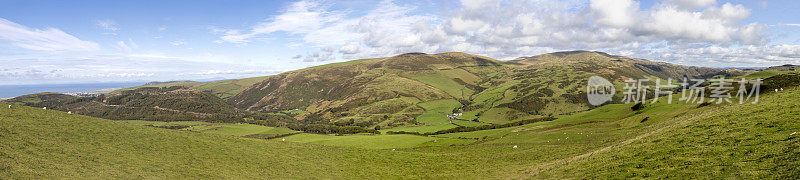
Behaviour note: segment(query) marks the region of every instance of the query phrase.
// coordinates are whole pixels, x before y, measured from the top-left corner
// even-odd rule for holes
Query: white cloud
[[[169,43],[174,46],[186,45],[187,43],[186,41],[179,40],[177,41],[173,41]]]
[[[325,6],[318,2],[308,1],[299,1],[292,4],[283,14],[276,16],[265,22],[257,25],[251,29],[249,33],[243,34],[236,30],[230,30],[224,31],[225,35],[221,39],[222,41],[234,43],[241,43],[248,42],[250,38],[252,38],[258,35],[267,34],[278,31],[283,31],[291,33],[308,33],[318,29],[327,23],[341,19],[341,13],[330,11],[325,11]]]
[[[128,41],[129,45],[133,48],[137,48],[139,47],[138,44],[133,41],[133,39],[129,38]]]
[[[201,75],[239,75],[258,74],[267,75],[271,74],[275,74],[286,71],[284,70],[257,70],[250,69],[246,70],[210,70],[201,72],[191,73],[182,73],[178,74],[178,76],[182,76]]]
[[[590,5],[592,11],[596,13],[596,19],[598,24],[605,25],[623,27],[627,27],[632,25],[637,22],[635,22],[636,13],[639,8],[639,3],[631,0],[591,0]]]
[[[356,43],[347,43],[339,48],[339,52],[346,55],[351,54],[355,54],[360,52],[361,50],[361,45]]]
[[[104,20],[98,20],[96,24],[98,26],[106,30],[115,31],[119,30],[115,21],[108,19]]]
[[[44,83],[58,83],[112,81],[156,81],[214,78],[239,78],[273,74],[286,71],[286,69],[273,69],[269,66],[249,64],[204,61],[202,58],[210,55],[204,54],[193,57],[178,57],[159,54],[102,54],[100,55],[67,55],[49,58],[7,59],[0,59],[3,65],[0,69],[0,84],[26,84],[31,82]],[[219,70],[222,66],[226,70]]]
[[[127,42],[125,41],[118,41],[114,47],[119,50],[122,51],[130,52],[139,47],[137,43],[136,43],[131,39],[130,38]]]
[[[39,29],[32,29],[5,19],[0,18],[0,39],[1,39],[14,45],[25,49],[43,51],[92,51],[100,49],[100,47],[97,43],[89,41],[84,41],[77,38],[58,29],[52,28],[47,28],[43,30]]]
[[[125,43],[127,42],[122,41],[118,41],[116,44],[115,48],[119,49],[117,50],[125,51],[129,52],[132,51],[132,48]]]
[[[672,5],[682,9],[693,9],[706,7],[712,5],[716,3],[716,0],[667,0],[663,3],[665,4]]]
[[[496,7],[499,5],[500,1],[501,0],[461,0],[460,2],[465,8],[470,9],[479,9]]]
[[[625,0],[554,1],[550,0],[510,1],[506,0],[462,0],[460,8],[445,10],[436,14],[424,14],[414,6],[385,0],[366,10],[357,10],[357,17],[350,11],[335,11],[314,1],[300,1],[289,5],[283,13],[255,26],[246,33],[229,29],[217,29],[212,31],[223,34],[217,42],[228,42],[241,43],[279,31],[300,36],[312,50],[302,57],[306,61],[319,61],[325,59],[350,59],[387,56],[409,52],[437,52],[458,51],[505,59],[555,51],[580,49],[605,51],[638,57],[656,57],[655,53],[676,54],[689,45],[694,48],[721,47],[735,49],[748,46],[764,46],[768,41],[765,31],[769,27],[758,22],[746,23],[751,10],[745,6],[729,3],[719,5],[713,0],[669,0],[655,4],[651,7],[640,7],[639,1]],[[328,47],[338,47],[336,53],[322,50]],[[709,62],[708,58],[699,58],[695,60]],[[753,58],[742,58],[743,62]],[[689,59],[680,61],[693,62]]]

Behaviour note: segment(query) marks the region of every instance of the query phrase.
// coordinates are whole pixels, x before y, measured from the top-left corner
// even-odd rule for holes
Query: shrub
[[[631,107],[631,110],[636,111],[638,111],[644,108],[646,106],[642,103],[640,102],[636,104]]]

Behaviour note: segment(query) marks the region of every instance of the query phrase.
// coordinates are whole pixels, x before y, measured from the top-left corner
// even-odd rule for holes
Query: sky
[[[343,1],[302,0],[298,1],[224,1],[220,0],[120,1],[74,1],[0,0],[0,85],[189,80],[211,80],[263,76],[318,65],[364,58],[386,57],[409,52],[438,53],[456,51],[486,56],[502,60],[566,50],[588,50],[683,65],[711,67],[761,67],[786,64],[800,64],[800,3],[792,0],[778,1],[755,1],[677,0],[651,1],[617,0],[543,0],[517,1],[475,0],[369,1],[365,0]]]

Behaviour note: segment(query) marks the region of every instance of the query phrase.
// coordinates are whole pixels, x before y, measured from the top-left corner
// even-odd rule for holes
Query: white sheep
[[[281,138],[283,139],[281,140],[285,142],[285,138]]]
[[[70,112],[69,110],[67,114],[72,114],[71,110]]]
[[[46,108],[48,107],[43,107],[44,110],[48,109]]]
[[[515,148],[515,149],[519,147],[516,145],[514,145],[513,148]]]
[[[12,107],[12,105],[8,105],[8,108],[11,109]]]

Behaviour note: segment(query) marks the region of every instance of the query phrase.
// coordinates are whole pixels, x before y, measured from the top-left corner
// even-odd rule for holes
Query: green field
[[[470,97],[474,92],[474,91],[458,83],[451,78],[441,74],[437,71],[430,74],[424,74],[418,75],[416,74],[412,75],[408,75],[410,78],[424,83],[435,87],[442,90],[451,96],[460,99],[466,99]]]
[[[796,73],[800,73],[799,71],[782,71],[766,70],[762,70],[764,71],[760,71],[749,74],[745,76],[743,76],[744,78],[749,79],[761,78],[763,79],[777,75],[784,74]]]
[[[57,178],[144,178],[148,179],[175,178],[249,178],[269,177],[276,178],[323,177],[337,176],[342,177],[395,177],[402,174],[412,177],[424,177],[434,161],[428,159],[432,156],[413,156],[409,153],[351,148],[336,148],[303,143],[280,142],[229,136],[221,136],[143,126],[77,115],[69,115],[63,112],[27,107],[16,107],[12,109],[0,108],[0,155],[0,177],[16,179],[40,178],[44,177]],[[405,168],[391,168],[390,164],[410,164]],[[389,164],[374,159],[388,160]],[[418,165],[410,165],[418,162],[428,162]]]
[[[392,149],[409,148],[427,146],[443,146],[467,144],[475,141],[473,140],[462,139],[444,138],[428,137],[412,135],[404,135],[400,134],[396,135],[363,135],[359,134],[355,135],[347,135],[341,136],[313,134],[298,134],[286,137],[285,138],[286,141],[318,144],[336,146],[346,146],[370,149]],[[281,141],[284,139],[276,139],[276,141]]]
[[[158,127],[165,126],[192,126],[208,124],[209,123],[197,121],[174,121],[170,122],[156,121],[133,120],[125,120],[127,121],[122,121],[124,122],[137,125],[141,125],[145,126],[146,125]]]
[[[421,115],[416,118],[417,122],[428,124],[449,124],[450,122],[446,115],[453,114],[453,109],[463,106],[457,101],[452,99],[447,99],[445,100],[438,100],[426,102],[419,103],[418,105],[424,109],[425,113]]]
[[[158,127],[166,127],[173,126],[182,127],[178,129],[198,132],[214,134],[238,136],[257,135],[271,135],[275,136],[295,133],[299,132],[287,128],[279,127],[272,127],[249,124],[240,124],[218,123],[211,123],[192,121],[180,121],[168,122],[150,121],[132,120],[125,121],[123,122],[139,125],[146,125]]]
[[[271,135],[279,135],[295,133],[298,131],[291,130],[286,128],[272,127],[248,124],[210,124],[208,125],[194,126],[184,129],[186,130],[206,133],[227,135],[240,136],[252,135],[256,134]]]
[[[396,132],[398,132],[402,131],[409,132],[430,133],[435,132],[442,130],[458,127],[458,126],[451,124],[440,124],[436,125],[413,125],[383,130],[380,131],[384,133],[391,131]]]

